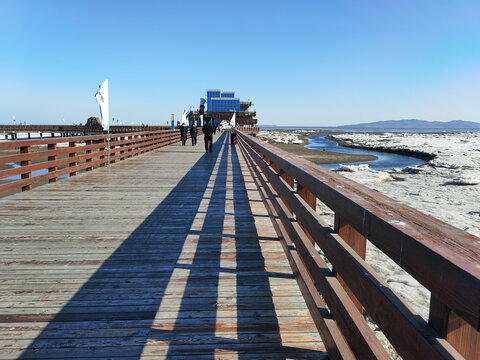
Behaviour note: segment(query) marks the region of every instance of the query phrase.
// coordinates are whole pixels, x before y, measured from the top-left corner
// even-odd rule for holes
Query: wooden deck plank
[[[0,199],[0,347],[2,358],[99,358],[110,357],[132,359],[155,357],[164,358],[228,359],[248,355],[248,359],[326,359],[325,349],[306,307],[280,243],[242,154],[229,144],[226,133],[216,140],[213,153],[205,154],[201,145],[197,147],[174,145],[100,169],[26,192]]]

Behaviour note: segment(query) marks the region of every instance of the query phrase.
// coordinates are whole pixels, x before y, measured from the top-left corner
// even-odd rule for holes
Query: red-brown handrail
[[[0,183],[0,194],[20,188],[24,191],[31,189],[33,184],[41,182],[55,182],[61,176],[67,175],[74,176],[80,171],[90,171],[97,167],[106,166],[108,161],[113,163],[180,141],[180,130],[162,130],[160,131],[146,131],[142,132],[71,137],[8,141],[0,141],[0,150],[13,149],[18,149],[19,153],[0,157],[0,165],[12,163],[21,165],[17,167],[0,171],[0,180],[20,175],[22,179],[16,179],[10,182]],[[49,172],[35,176],[31,176],[34,171],[46,170]],[[59,148],[57,144],[68,144],[68,146]],[[32,165],[32,160],[41,161]],[[199,136],[202,128],[199,128]],[[59,156],[65,157],[60,160]],[[35,149],[40,151],[31,151]]]
[[[0,132],[11,133],[18,132],[27,133],[42,132],[49,133],[47,132],[58,133],[86,133],[93,132],[102,133],[103,131],[100,125],[97,127],[93,127],[78,125],[11,125],[0,125]],[[149,125],[145,126],[135,125],[112,125],[110,128],[110,133],[124,133],[137,132],[152,131],[169,130],[172,126],[156,125]]]
[[[276,226],[309,308],[330,354],[334,357],[347,358],[353,355],[359,358],[383,358],[387,355],[378,346],[378,342],[367,329],[361,315],[363,308],[380,328],[403,359],[449,359],[456,358],[478,359],[480,346],[480,239],[465,232],[399,203],[342,176],[321,168],[312,163],[238,131],[241,148],[257,176],[261,191],[274,219]],[[366,238],[432,292],[429,322],[423,321],[365,262]],[[335,212],[335,229],[330,228],[314,210],[317,198]],[[334,268],[329,269],[314,246],[319,246]],[[328,321],[330,316],[336,324]],[[319,298],[318,288],[323,298]]]

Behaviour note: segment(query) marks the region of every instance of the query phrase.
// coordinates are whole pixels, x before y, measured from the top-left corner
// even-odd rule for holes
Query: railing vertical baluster
[[[342,238],[364,261],[366,257],[366,238],[353,228],[349,223],[345,221],[336,214],[335,215],[335,223],[334,228],[335,232],[339,234]],[[357,299],[352,292],[348,287],[343,280],[340,275],[336,274],[339,281],[361,314],[363,310],[362,305]]]
[[[53,144],[48,144],[48,150],[56,150],[57,146],[56,147],[56,143],[51,143]],[[48,172],[50,173],[51,172],[57,171],[57,166],[53,166],[48,168]],[[57,156],[55,155],[53,155],[48,157],[48,161],[55,161],[57,160]],[[49,183],[52,183],[57,181],[57,177],[54,177],[49,179]]]
[[[116,144],[117,138],[115,137],[110,137],[109,141],[110,157],[110,164],[112,164],[116,162],[115,158],[114,157],[116,153],[115,151],[116,147],[115,142]],[[112,144],[113,142],[113,146]]]
[[[123,146],[124,148],[129,146],[130,145],[128,139],[129,141],[129,136],[125,136],[124,139],[126,142]],[[130,158],[129,157],[128,152],[129,154],[129,149],[125,149],[127,150],[123,150],[124,154],[125,154],[123,158],[124,159]]]
[[[303,186],[298,182],[297,183],[297,192],[300,197],[313,209],[316,210],[316,198],[308,189]],[[300,225],[307,235],[312,243],[314,243],[314,239],[313,238],[299,221]]]
[[[465,321],[453,311],[440,301],[439,298],[432,293],[431,296],[430,303],[429,324],[438,331],[440,335],[444,338],[462,355],[467,359],[478,359],[480,352],[480,332],[471,325]]]
[[[273,170],[279,174],[281,173],[281,171],[279,167],[274,163],[270,162],[270,166],[271,166]]]
[[[285,172],[278,166],[274,163],[269,160],[270,163],[272,168],[273,169],[279,174],[281,178],[285,180],[292,190],[294,190],[295,183],[294,179]],[[282,198],[282,200],[289,210],[291,211],[291,209],[287,202]]]
[[[76,143],[73,141],[74,142],[69,142],[69,148],[74,148],[76,147]],[[76,156],[76,152],[72,152],[74,153],[69,153],[69,158],[75,158]],[[77,163],[74,161],[69,163],[69,167],[73,167],[76,166]],[[70,177],[74,176],[78,173],[76,171],[72,171],[71,173],[70,171]]]
[[[294,178],[292,177],[282,170],[281,169],[280,175],[291,188],[294,189],[295,183]]]
[[[85,142],[86,146],[92,145],[92,140],[86,140]],[[93,167],[88,167],[87,166],[86,171],[92,171],[93,169]],[[92,152],[91,148],[90,150],[86,150],[86,153],[87,155],[92,153]],[[86,159],[86,163],[88,163],[92,162],[92,159],[90,158],[88,159]]]
[[[126,145],[122,143],[121,145],[120,143],[120,149],[124,148],[125,146]],[[126,137],[121,136],[123,137],[120,137],[120,141],[123,142],[125,138]],[[124,150],[120,150],[120,155],[124,154],[125,151]],[[120,156],[120,160],[124,160],[125,158],[124,156]]]
[[[104,152],[106,149],[106,142],[105,138],[99,140],[99,143],[103,145],[103,146],[99,148],[99,152]],[[99,163],[100,168],[101,167],[105,167],[106,165],[106,161]],[[106,159],[106,156],[104,154],[99,156],[99,159],[102,160]]]
[[[24,147],[20,147],[20,153],[22,154],[26,154],[30,153],[30,146],[26,146]],[[31,172],[26,172],[21,174],[21,179],[26,179],[31,178]],[[20,164],[22,167],[31,165],[31,160],[22,160]],[[30,184],[28,185],[22,186],[22,191],[27,191],[32,189],[32,185]]]
[[[134,141],[136,141],[135,145],[134,146],[134,150],[137,152],[133,155],[135,156],[137,156],[140,154],[136,151],[141,147],[141,143],[140,141],[141,135],[134,135],[133,137]]]
[[[155,149],[161,146],[160,143],[160,141],[159,134],[154,134],[153,133],[152,138],[154,141],[153,145]]]
[[[134,145],[133,144],[133,141],[134,137],[135,136],[131,135],[127,138],[130,140],[128,144],[130,146]],[[128,152],[129,154],[128,156],[130,159],[133,155],[131,153],[133,150],[133,148],[129,148]]]
[[[316,197],[306,188],[299,183],[297,181],[297,192],[299,195],[312,209],[316,209]]]

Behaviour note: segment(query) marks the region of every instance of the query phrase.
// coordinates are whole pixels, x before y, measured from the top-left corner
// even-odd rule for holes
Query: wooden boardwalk
[[[229,145],[225,133],[214,143],[214,153],[204,154],[202,137],[197,147],[174,145],[103,168],[0,200],[0,359],[87,358],[137,359],[141,358],[242,359],[326,359],[324,346],[312,321],[249,169],[240,151]]]

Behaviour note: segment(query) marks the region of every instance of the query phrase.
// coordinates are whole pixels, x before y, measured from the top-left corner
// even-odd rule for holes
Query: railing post
[[[289,185],[291,189],[294,189],[295,183],[294,178],[292,177],[287,173],[280,169],[280,175],[283,180]]]
[[[72,148],[76,147],[76,143],[74,142],[69,142],[69,148]],[[69,153],[69,158],[75,158],[76,156],[76,152],[72,152],[74,153]],[[69,167],[73,167],[76,166],[76,162],[74,161],[69,163]],[[69,176],[71,177],[76,175],[77,173],[76,171],[72,171]]]
[[[139,141],[137,142],[136,142],[133,149],[132,150],[132,151],[136,151],[139,149],[141,145],[140,141]],[[136,140],[139,140],[141,136],[139,135],[134,135],[133,138],[134,142]],[[135,156],[137,156],[140,154],[137,152],[133,155]]]
[[[55,143],[51,144],[48,144],[48,150],[56,150],[56,148],[57,148]],[[51,172],[57,171],[57,167],[55,166],[53,166],[48,168],[48,172],[50,173]],[[57,156],[55,155],[48,157],[48,161],[55,161],[57,160]],[[49,183],[52,183],[57,181],[57,177],[54,177],[49,179]]]
[[[480,352],[480,332],[464,320],[453,311],[440,301],[438,297],[432,293],[431,296],[430,303],[429,324],[438,331],[440,335],[444,338],[462,355],[468,360],[473,359],[478,359]]]
[[[366,255],[366,238],[357,231],[347,222],[335,214],[334,227],[334,231],[339,234],[342,239],[365,261]],[[337,274],[337,278],[361,314],[363,312],[363,308],[361,304],[352,292],[348,287],[343,280],[340,275]],[[334,271],[335,274],[335,268]]]
[[[92,140],[86,140],[85,142],[86,146],[92,145]],[[92,171],[93,169],[93,167],[88,167],[87,166],[86,171]],[[86,153],[87,155],[92,153],[92,152],[91,148],[90,150],[86,150]],[[92,159],[90,158],[88,159],[86,159],[87,164],[88,163],[92,162]]]
[[[270,165],[273,170],[279,174],[281,173],[281,170],[279,166],[269,160]]]
[[[145,147],[144,143],[145,145],[147,135],[143,134],[141,135],[140,136],[140,140],[141,140],[140,144],[140,148],[142,149],[140,153],[140,154],[144,154],[145,152]]]
[[[99,143],[103,145],[103,147],[99,148],[99,152],[104,152],[106,149],[106,142],[104,137],[103,139],[99,140]],[[102,162],[98,165],[101,167],[105,167],[106,165],[106,161],[104,162]],[[105,155],[100,155],[99,158],[101,160],[105,159],[106,158]]]
[[[156,148],[160,147],[160,135],[158,134],[152,134],[151,139],[154,140],[153,144],[152,144],[154,147],[154,149],[158,149]]]
[[[287,183],[292,190],[294,190],[295,183],[294,178],[290,176],[285,172],[277,165],[271,161],[267,158],[267,163],[269,163],[273,170],[278,173],[281,178]],[[292,212],[290,207],[287,203],[282,197],[281,199],[288,209]]]
[[[131,140],[126,144],[130,146],[134,145],[133,144],[133,141],[134,137],[135,136],[131,135],[126,138],[129,140]],[[130,158],[134,155],[130,154],[133,150],[133,148],[129,148],[127,152],[129,153],[127,157]]]
[[[120,149],[124,148],[125,144],[121,143],[123,144],[120,144]],[[120,137],[120,141],[123,142],[125,138],[126,137]],[[120,150],[120,155],[124,154],[124,150]],[[126,157],[122,156],[121,155],[120,160],[124,160],[125,158]]]
[[[30,146],[26,146],[24,147],[20,147],[20,153],[22,154],[26,154],[30,153]],[[21,179],[26,179],[31,178],[31,172],[26,172],[21,174]],[[22,167],[31,165],[31,160],[23,160],[20,165],[22,166]],[[22,186],[22,191],[27,191],[32,189],[32,185],[30,184],[28,185]]]
[[[116,153],[115,152],[116,145],[113,145],[113,153],[112,150],[112,143],[116,144],[116,137],[110,137],[109,141],[110,157],[110,164],[112,164],[116,162],[115,159],[112,159],[112,156],[115,156]],[[112,140],[113,138],[113,142]]]
[[[308,189],[303,186],[298,182],[297,183],[297,191],[298,195],[313,209],[316,210],[316,198]],[[304,227],[301,223],[302,222],[298,221],[301,227],[305,232],[312,243],[312,244],[315,242],[313,238]]]

